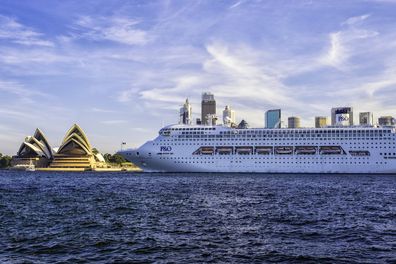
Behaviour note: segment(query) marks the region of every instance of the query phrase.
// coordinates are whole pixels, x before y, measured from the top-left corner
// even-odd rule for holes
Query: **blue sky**
[[[46,134],[52,146],[59,146],[66,131],[74,123],[80,124],[94,145],[103,152],[113,152],[119,149],[121,141],[126,141],[129,147],[137,146],[154,137],[161,126],[178,122],[178,110],[187,96],[192,101],[194,117],[199,117],[201,92],[212,91],[217,99],[219,114],[226,104],[236,110],[237,120],[246,119],[251,126],[260,127],[264,125],[264,112],[271,108],[282,108],[285,122],[287,116],[296,115],[302,117],[304,126],[312,126],[315,115],[330,115],[330,107],[352,105],[355,111],[373,111],[376,117],[383,115],[396,115],[396,1],[389,0],[377,1],[281,1],[238,0],[176,1],[121,1],[115,0],[97,1],[38,0],[30,1],[0,0],[0,152],[14,155],[25,136],[31,135],[36,127],[40,127]]]

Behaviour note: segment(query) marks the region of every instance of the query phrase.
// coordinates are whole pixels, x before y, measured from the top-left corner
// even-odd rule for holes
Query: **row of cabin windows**
[[[313,164],[330,164],[349,165],[356,165],[360,164],[361,165],[366,164],[368,165],[372,163],[368,162],[284,162],[278,161],[280,162],[274,161],[270,161],[272,162],[254,162],[257,164],[304,164],[308,165]],[[182,163],[189,164],[206,164],[210,163],[214,164],[216,162],[212,161],[199,161],[201,162],[195,161],[174,161],[175,164],[184,164]],[[374,164],[387,164],[387,162],[377,162]],[[236,161],[233,163],[241,163],[241,161]]]

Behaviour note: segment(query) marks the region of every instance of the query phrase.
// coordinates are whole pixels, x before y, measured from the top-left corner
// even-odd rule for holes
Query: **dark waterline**
[[[396,263],[396,175],[317,175],[161,174],[101,173],[52,173],[0,171],[0,263],[75,263],[96,262],[165,263],[169,262],[184,263],[220,262],[227,263],[264,263],[268,262],[301,263]]]

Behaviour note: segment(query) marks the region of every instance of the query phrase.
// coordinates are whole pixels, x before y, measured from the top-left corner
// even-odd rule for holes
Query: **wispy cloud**
[[[6,40],[18,44],[29,46],[43,46],[50,47],[54,46],[54,43],[48,40],[44,39],[42,33],[38,32],[33,29],[23,25],[13,18],[1,15],[0,16],[0,39]]]
[[[76,38],[84,38],[96,41],[102,41],[104,40],[116,42],[129,45],[143,45],[147,43],[151,40],[151,36],[144,30],[137,28],[140,22],[138,20],[125,17],[103,17],[81,16],[75,23],[73,27],[74,31],[71,35]]]
[[[124,124],[128,122],[127,120],[104,120],[106,121],[101,121],[101,123],[107,125],[111,125]]]
[[[360,27],[359,23],[365,20],[371,15],[366,14],[366,15],[351,17],[342,23],[342,25],[346,25],[345,29],[335,32],[329,33],[329,46],[327,50],[320,59],[320,62],[325,65],[331,66],[340,70],[346,70],[348,67],[348,59],[357,54],[361,53],[361,46],[365,43],[370,43],[366,40],[375,37],[379,34],[377,31],[370,30]]]
[[[17,96],[20,98],[28,98],[33,96],[50,97],[52,97],[51,96],[45,93],[36,90],[30,89],[25,88],[24,85],[14,81],[8,81],[0,80],[0,91],[4,93],[9,93]]]
[[[244,2],[242,1],[238,1],[236,2],[229,7],[231,9],[237,8],[239,6]]]
[[[370,14],[363,14],[365,15],[351,17],[346,20],[346,21],[341,24],[343,25],[354,25],[359,23],[365,20],[370,17]]]
[[[116,111],[112,110],[99,108],[95,107],[91,108],[89,111],[96,113],[116,113]]]

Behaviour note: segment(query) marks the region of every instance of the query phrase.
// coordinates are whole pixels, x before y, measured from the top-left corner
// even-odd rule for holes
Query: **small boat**
[[[314,146],[297,146],[295,149],[295,153],[299,155],[312,155],[316,154],[317,150],[318,149]]]
[[[291,146],[281,146],[279,147],[275,147],[275,153],[281,155],[285,155],[294,153],[293,152],[293,147]]]
[[[25,164],[19,164],[17,165],[16,165],[12,167],[8,168],[11,170],[18,171],[26,171],[29,165]]]
[[[216,150],[217,153],[221,155],[228,155],[233,154],[233,147],[217,147]]]
[[[352,155],[350,156],[370,156],[370,152],[368,151],[350,151],[348,152]]]
[[[14,166],[10,168],[10,170],[21,171],[28,171],[30,172],[35,171],[35,166],[31,160],[29,164],[19,164]]]
[[[320,149],[320,154],[323,155],[331,155],[344,154],[344,152],[342,148],[338,146],[321,146]]]
[[[252,147],[246,146],[248,147],[236,147],[235,152],[237,153],[235,154],[244,155],[249,155],[253,153],[253,147]]]
[[[205,155],[213,155],[214,153],[214,147],[201,147],[200,152],[200,154]]]
[[[269,155],[273,153],[273,148],[271,147],[256,147],[256,154],[263,155]]]
[[[26,171],[33,172],[31,171],[35,171],[35,166],[32,161],[31,159],[30,162],[28,166],[26,167]]]

